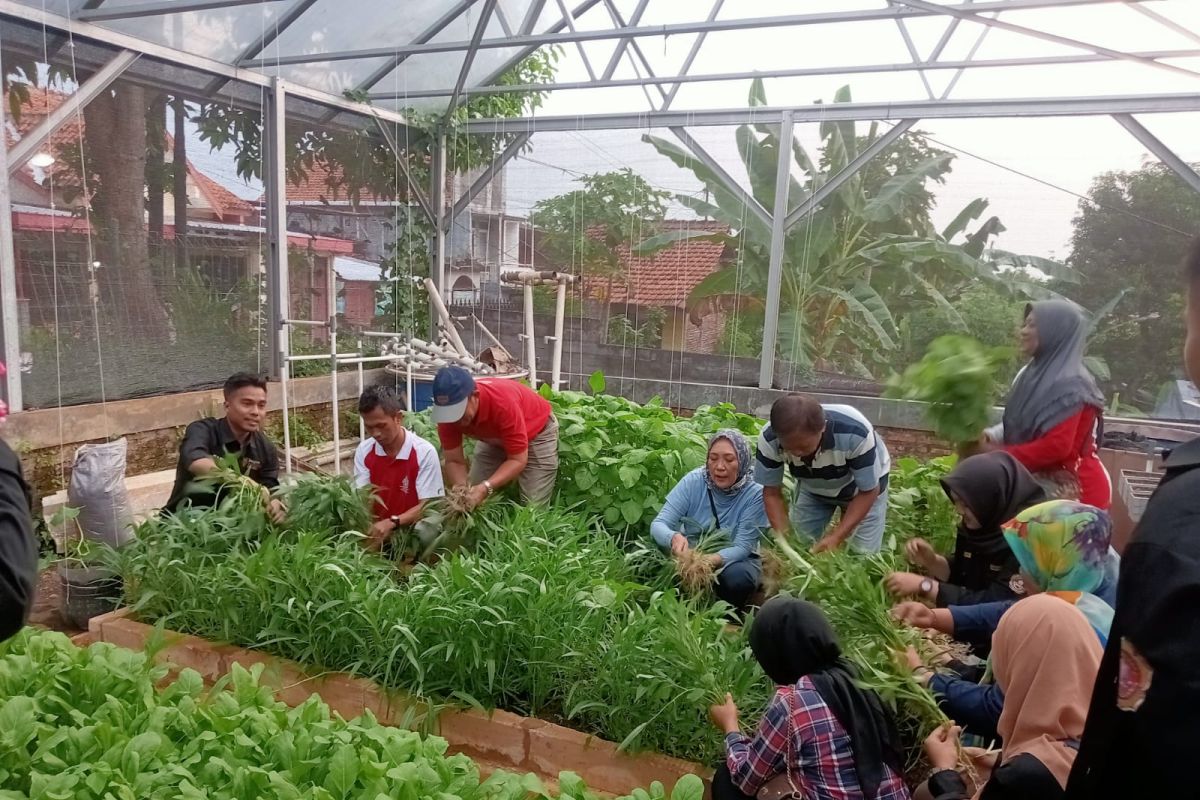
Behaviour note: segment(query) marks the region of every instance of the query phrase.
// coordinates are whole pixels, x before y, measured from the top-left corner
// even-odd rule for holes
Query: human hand
[[[478,484],[469,489],[467,496],[468,507],[473,510],[483,503],[487,498],[489,494],[487,487],[482,484]]]
[[[919,653],[913,646],[909,645],[903,650],[898,649],[892,652],[896,661],[901,668],[910,671],[915,671],[926,667]]]
[[[930,600],[935,599],[926,593],[922,591],[922,584],[929,579],[921,575],[905,572],[893,572],[886,578],[885,585],[888,591],[896,597],[920,596]]]
[[[277,498],[269,498],[266,503],[266,510],[269,518],[276,524],[283,524],[286,519],[287,509],[283,502]]]
[[[372,551],[377,551],[381,549],[383,544],[388,541],[395,530],[395,528],[390,519],[384,519],[374,523],[369,530],[368,536],[364,544],[367,550]]]
[[[915,601],[907,601],[898,604],[891,609],[891,615],[897,620],[912,627],[931,628],[935,625],[934,611],[922,603]]]
[[[739,732],[739,712],[731,694],[727,693],[723,704],[710,706],[709,716],[716,727],[726,733]]]
[[[720,555],[715,553],[704,556],[704,559],[711,569],[716,570],[720,568],[722,564],[722,559]]]
[[[690,544],[685,536],[681,533],[675,533],[671,539],[670,548],[673,555],[679,555],[686,551],[690,548]]]
[[[922,567],[928,571],[931,570],[937,557],[937,553],[927,541],[921,538],[914,538],[907,543],[905,547],[905,554],[909,561],[915,565]]]
[[[830,535],[826,535],[819,540],[812,546],[812,551],[815,555],[827,551],[837,550],[841,545],[841,541]]]
[[[935,771],[952,770],[957,767],[959,759],[959,747],[961,732],[961,727],[948,723],[941,726],[929,735],[924,742],[924,750],[931,765]]]

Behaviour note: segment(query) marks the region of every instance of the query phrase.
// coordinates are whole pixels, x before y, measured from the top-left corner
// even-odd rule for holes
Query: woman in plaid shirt
[[[857,687],[854,668],[842,656],[836,636],[824,614],[812,603],[779,595],[766,603],[755,618],[750,633],[750,646],[761,667],[779,687],[753,737],[741,733],[737,708],[729,694],[725,703],[709,710],[715,724],[726,733],[727,761],[718,768],[712,787],[713,800],[748,800],[770,780],[785,773],[795,796],[809,800],[908,800],[910,795],[902,779],[899,741],[893,722],[876,693]]]

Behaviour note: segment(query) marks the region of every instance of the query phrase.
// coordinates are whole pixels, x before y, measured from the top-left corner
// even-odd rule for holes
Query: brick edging
[[[697,774],[704,780],[707,798],[712,771],[694,763],[656,753],[623,753],[611,742],[546,721],[499,710],[486,714],[473,709],[440,711],[427,727],[448,742],[451,750],[504,769],[535,773],[553,779],[566,770],[578,774],[593,791],[624,796],[657,780],[669,789],[682,775]],[[211,683],[229,672],[235,662],[248,669],[257,663],[265,665],[260,683],[271,688],[279,700],[290,706],[300,705],[314,693],[347,720],[370,710],[382,724],[411,727],[424,721],[431,711],[427,704],[404,693],[387,690],[369,680],[338,672],[309,675],[302,666],[289,660],[168,630],[163,632],[167,643],[154,657],[179,669],[192,668]],[[140,651],[156,636],[156,627],[134,620],[131,609],[123,608],[89,620],[88,638]]]

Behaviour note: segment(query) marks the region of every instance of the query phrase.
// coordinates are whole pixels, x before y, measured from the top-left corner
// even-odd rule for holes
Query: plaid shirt
[[[789,770],[797,788],[806,800],[908,800],[910,795],[901,777],[888,769],[889,778],[881,784],[875,798],[864,798],[856,773],[850,739],[808,677],[804,677],[793,687],[783,687],[777,691],[752,738],[740,733],[731,733],[726,736],[727,763],[734,785],[747,795],[754,796],[769,780]],[[789,714],[793,733],[789,734]]]

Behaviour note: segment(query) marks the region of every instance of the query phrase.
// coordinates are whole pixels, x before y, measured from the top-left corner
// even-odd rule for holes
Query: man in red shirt
[[[474,508],[496,491],[514,480],[518,481],[523,498],[533,503],[547,503],[553,494],[558,466],[558,425],[548,401],[530,388],[513,380],[484,377],[477,381],[463,368],[448,366],[439,370],[434,379],[432,389],[434,404],[431,415],[437,424],[445,462],[446,477],[452,486],[469,486],[469,503]],[[472,462],[469,466],[463,449],[463,437],[477,439]]]
[[[369,549],[378,550],[399,528],[414,525],[421,517],[426,499],[444,496],[444,486],[437,453],[430,443],[404,427],[404,404],[394,390],[386,387],[372,387],[363,392],[358,407],[368,436],[357,448],[354,461],[355,483],[360,487],[371,485],[376,492],[375,519],[366,544]]]

